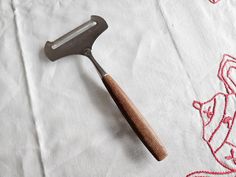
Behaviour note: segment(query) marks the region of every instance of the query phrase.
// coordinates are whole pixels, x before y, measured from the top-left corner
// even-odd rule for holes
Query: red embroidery
[[[234,80],[233,79],[231,75],[232,71],[232,69],[236,69],[236,59],[226,54],[225,54],[223,59],[220,64],[220,67],[218,72],[218,76],[220,80],[224,83],[227,91],[227,93],[236,93],[236,81]]]
[[[230,128],[231,124],[230,123],[232,122],[233,118],[229,116],[227,118],[226,116],[223,120],[223,123],[227,124],[227,128]]]
[[[209,106],[208,109],[203,111],[203,113],[207,114],[207,116],[210,120],[212,118],[213,114],[213,112],[211,110],[211,106]]]
[[[208,0],[212,3],[215,4],[221,0]]]
[[[225,157],[226,160],[232,160],[236,166],[236,159],[234,155],[235,154],[234,149],[231,149],[230,151],[230,155]]]
[[[203,140],[207,143],[210,150],[217,163],[218,163],[228,171],[222,172],[216,172],[204,170],[205,171],[196,171],[189,174],[185,177],[193,177],[218,176],[227,176],[231,174],[236,176],[236,123],[234,126],[234,122],[236,119],[236,107],[235,109],[236,101],[236,77],[232,73],[233,70],[236,70],[236,59],[229,55],[225,54],[220,64],[218,72],[218,76],[220,80],[224,83],[227,93],[216,93],[212,98],[205,102],[195,101],[193,103],[194,108],[199,111],[202,122],[202,131],[203,135],[202,136]],[[219,1],[214,1],[215,3]]]

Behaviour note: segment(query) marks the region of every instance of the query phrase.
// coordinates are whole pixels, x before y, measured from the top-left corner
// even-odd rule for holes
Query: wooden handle
[[[126,119],[132,128],[138,136],[143,143],[156,159],[159,161],[163,160],[167,155],[167,151],[166,150],[153,130],[143,116],[128,97],[125,93],[119,86],[112,78],[110,75],[106,75],[102,77],[102,80],[107,89],[115,102]]]

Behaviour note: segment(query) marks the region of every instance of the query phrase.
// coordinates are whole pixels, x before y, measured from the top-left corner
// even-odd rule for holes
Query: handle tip
[[[161,161],[165,159],[168,155],[167,151],[165,149],[162,153],[162,154],[159,155],[157,159],[159,161]]]
[[[165,159],[168,155],[166,148],[162,145],[163,144],[159,144],[155,150],[155,151],[150,150],[150,151],[157,161],[161,161]],[[160,140],[159,142],[160,143]]]

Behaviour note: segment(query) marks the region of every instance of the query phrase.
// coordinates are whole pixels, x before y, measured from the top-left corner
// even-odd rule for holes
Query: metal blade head
[[[59,59],[68,55],[79,54],[83,55],[85,51],[85,49],[91,49],[94,42],[101,33],[105,31],[108,27],[107,23],[106,22],[102,17],[92,15],[90,20],[78,27],[66,34],[52,42],[47,41],[44,48],[45,53],[48,58],[52,61]]]

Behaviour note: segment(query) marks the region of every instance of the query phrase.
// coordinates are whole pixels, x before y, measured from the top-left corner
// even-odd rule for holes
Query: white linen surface
[[[0,5],[0,177],[153,177],[182,177],[195,170],[226,171],[213,157],[207,145],[202,139],[202,123],[198,113],[192,106],[193,100],[205,100],[220,91],[225,92],[224,86],[216,77],[219,65],[224,53],[236,56],[236,0],[222,0],[215,5],[206,0],[125,0],[121,1],[101,0],[1,0]],[[164,161],[157,162],[141,143],[127,123],[110,97],[89,60],[81,56],[70,56],[55,62],[50,62],[43,53],[43,46],[47,40],[53,40],[88,20],[92,14],[103,16],[110,27],[94,42],[93,53],[99,62],[114,78],[127,93],[165,144],[169,155]]]

